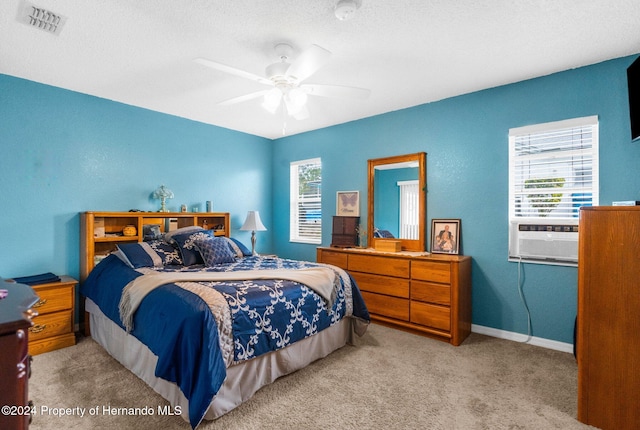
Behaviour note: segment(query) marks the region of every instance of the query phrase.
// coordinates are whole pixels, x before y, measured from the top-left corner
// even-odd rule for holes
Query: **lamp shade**
[[[156,189],[153,194],[153,197],[157,199],[170,198],[174,198],[174,193],[163,185],[162,185]]]
[[[266,228],[262,222],[258,211],[248,211],[246,219],[240,230],[253,231],[266,231]]]

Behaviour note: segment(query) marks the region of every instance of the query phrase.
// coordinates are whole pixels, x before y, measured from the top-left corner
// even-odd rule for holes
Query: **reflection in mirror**
[[[388,236],[398,238],[418,240],[418,162],[404,163],[381,165],[377,166],[374,170],[375,193],[374,198],[375,229],[379,230],[382,237]]]
[[[368,245],[375,248],[375,240],[393,238],[401,240],[403,250],[420,251],[425,251],[425,229],[426,195],[425,191],[426,179],[426,153],[413,154],[369,160],[368,227]]]

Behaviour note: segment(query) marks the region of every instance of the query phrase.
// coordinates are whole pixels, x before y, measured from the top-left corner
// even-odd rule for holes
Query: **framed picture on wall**
[[[431,238],[431,253],[455,254],[459,254],[460,233],[461,221],[460,219],[432,219]]]
[[[338,191],[337,193],[336,216],[359,216],[359,191]]]

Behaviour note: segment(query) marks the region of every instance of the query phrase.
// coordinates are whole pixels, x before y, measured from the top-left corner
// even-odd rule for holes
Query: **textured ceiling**
[[[286,135],[290,135],[586,65],[640,52],[640,0],[364,0],[352,20],[338,21],[332,13],[336,0],[32,0],[33,4],[64,16],[68,19],[59,35],[52,35],[17,21],[22,0],[0,1],[0,73],[14,76],[268,138],[281,137],[286,124]],[[217,102],[266,88],[258,83],[205,67],[192,61],[200,56],[260,75],[268,64],[277,61],[273,48],[278,41],[291,43],[297,53],[314,43],[333,52],[332,60],[305,82],[371,88],[371,96],[366,100],[348,100],[309,96],[310,119],[299,121],[264,111],[258,99],[223,107]]]

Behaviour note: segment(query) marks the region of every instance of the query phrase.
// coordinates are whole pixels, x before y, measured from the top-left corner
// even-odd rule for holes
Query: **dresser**
[[[61,276],[61,281],[31,286],[39,299],[33,308],[38,314],[33,320],[33,326],[29,328],[29,354],[35,355],[69,346],[75,345],[76,341],[74,328],[75,291],[78,281],[68,276]]]
[[[32,324],[31,318],[36,314],[29,308],[37,302],[38,298],[30,287],[26,285],[6,282],[0,279],[0,289],[9,291],[7,296],[0,300],[0,406],[10,406],[9,410],[0,414],[0,428],[18,430],[27,428],[30,421],[28,393],[28,380],[30,373],[30,358],[28,351],[29,328]]]
[[[409,252],[386,253],[373,250],[356,248],[342,249],[319,247],[317,251],[317,262],[338,266],[348,271],[354,278],[362,294],[373,321],[422,334],[459,346],[471,332],[471,257]]]
[[[579,231],[578,286],[578,309],[576,346],[578,365],[578,421],[605,430],[637,429],[640,422],[640,302],[640,207],[581,207]]]

